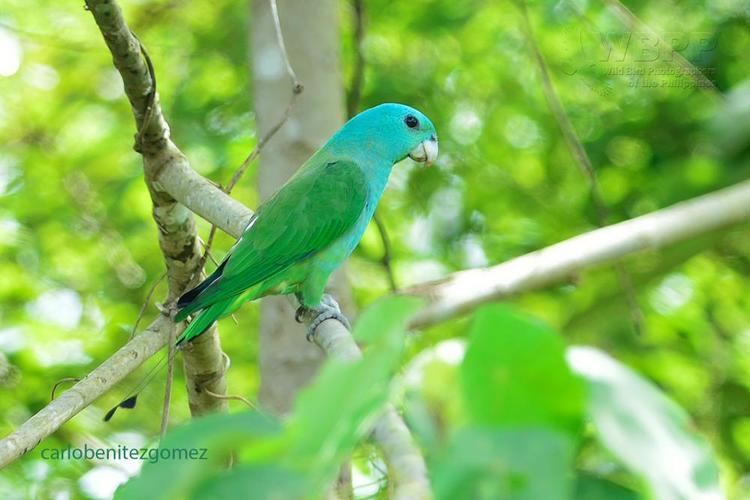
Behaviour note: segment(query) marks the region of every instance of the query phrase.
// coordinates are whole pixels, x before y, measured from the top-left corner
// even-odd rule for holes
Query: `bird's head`
[[[351,119],[336,135],[353,142],[369,154],[377,155],[387,160],[392,164],[402,160],[408,156],[418,162],[424,162],[427,166],[436,160],[438,153],[438,143],[436,130],[431,121],[421,112],[411,107],[402,104],[386,103],[366,110]]]

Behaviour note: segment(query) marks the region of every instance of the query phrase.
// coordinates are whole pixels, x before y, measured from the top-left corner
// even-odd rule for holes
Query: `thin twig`
[[[266,144],[282,127],[288,119],[296,101],[297,96],[303,92],[304,87],[298,79],[292,66],[286,49],[277,7],[276,0],[269,0],[276,35],[283,60],[292,83],[292,90],[289,102],[282,116],[279,120],[265,135],[261,137],[257,144],[235,172],[227,186],[221,189],[229,195],[239,181],[251,164],[259,155],[261,151]],[[204,267],[215,237],[217,227],[212,225],[205,247],[205,251],[197,267],[198,271],[197,276],[199,276]]]
[[[289,117],[296,100],[296,96],[300,94],[293,91],[291,98],[281,118],[258,142],[256,146],[253,150],[243,162],[234,174],[227,186],[223,190],[229,195],[238,182],[249,166],[259,155],[262,149],[267,143],[278,131],[285,124]]]
[[[254,410],[258,410],[257,406],[245,397],[238,395],[223,395],[215,393],[205,388],[201,390],[210,396],[220,400],[234,400],[239,401],[243,403],[250,408]]]
[[[362,92],[366,62],[364,55],[363,44],[365,33],[365,8],[363,0],[353,0],[352,4],[354,11],[354,38],[353,43],[355,55],[354,68],[347,98],[347,112],[349,119],[357,114]],[[380,261],[384,269],[389,285],[390,292],[394,292],[398,290],[392,265],[392,257],[391,244],[387,229],[378,211],[373,215],[373,221],[377,228],[383,246],[384,252]]]
[[[57,388],[64,383],[71,382],[78,382],[82,379],[75,377],[65,377],[65,378],[58,380],[54,385],[51,391],[50,401],[54,400]]]
[[[173,320],[169,328],[168,349],[168,357],[164,399],[160,431],[160,439],[164,438],[168,430],[170,409],[171,397],[174,374],[174,361],[176,350],[175,340],[177,326]]]
[[[154,293],[159,283],[167,276],[166,270],[151,286],[143,303],[141,307],[137,318],[132,329],[128,340],[132,340],[136,333],[139,325],[142,319]]]
[[[383,255],[381,259],[381,262],[384,268],[389,284],[390,291],[394,293],[398,291],[398,287],[395,280],[395,276],[392,267],[392,254],[390,238],[384,223],[378,212],[374,214],[373,220],[379,232],[383,246]]]
[[[258,142],[255,147],[235,172],[227,186],[221,189],[227,194],[231,194],[231,192],[238,182],[249,166],[259,155],[262,149],[267,143],[281,128],[288,119],[297,97],[298,93],[293,92],[288,105],[284,113],[280,119]],[[195,275],[198,276],[203,269],[210,252],[215,236],[217,229],[216,225],[212,225],[208,238],[204,246],[205,250],[196,269],[200,271]]]
[[[235,400],[244,403],[245,405],[263,415],[268,416],[253,403],[249,400],[239,395],[225,395],[216,393],[207,388],[214,380],[209,380],[202,383],[200,389],[201,391],[218,400]],[[231,359],[226,353],[222,353],[224,362],[223,363],[222,373],[217,376],[222,376],[231,367]]]
[[[524,29],[525,33],[533,52],[535,60],[539,68],[544,94],[551,111],[562,133],[566,143],[579,168],[588,181],[597,224],[601,228],[607,225],[608,209],[602,196],[594,167],[584,147],[567,115],[551,80],[548,66],[535,38],[528,13],[526,0],[521,0],[518,4],[522,13]],[[621,262],[615,262],[613,266],[620,284],[624,292],[634,328],[637,334],[642,334],[644,330],[644,319],[630,275]]]
[[[303,85],[299,81],[292,66],[286,49],[279,16],[276,0],[269,0],[270,7],[275,29],[277,39],[287,71],[293,83],[293,94],[300,94],[303,89]]]
[[[214,265],[218,266],[220,264],[219,263],[212,253],[208,251],[207,255]],[[203,247],[205,251],[208,247],[207,243],[203,241],[203,240],[199,238],[199,242]]]
[[[354,68],[347,98],[347,113],[350,118],[354,116],[358,111],[364,80],[364,74],[366,62],[364,57],[363,42],[365,33],[364,10],[364,0],[353,0],[354,18],[354,47],[355,55]]]

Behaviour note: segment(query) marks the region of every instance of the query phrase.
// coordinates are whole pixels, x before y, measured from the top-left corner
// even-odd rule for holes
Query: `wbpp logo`
[[[631,87],[673,87],[680,88],[713,87],[714,68],[707,65],[712,59],[712,53],[716,48],[716,40],[707,32],[666,32],[661,34],[651,31],[605,33],[590,31],[583,31],[576,34],[577,43],[573,42],[567,48],[572,50],[567,60],[567,75],[592,74],[626,77]]]
[[[716,48],[716,41],[711,37],[711,33],[700,32],[696,33],[670,32],[660,35],[654,32],[628,32],[624,33],[594,33],[590,35],[600,40],[599,49],[599,63],[635,63],[672,62],[684,58],[683,54],[692,54],[696,59],[700,59]]]

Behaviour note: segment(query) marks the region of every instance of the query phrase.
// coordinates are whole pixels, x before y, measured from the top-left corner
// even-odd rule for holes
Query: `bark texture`
[[[160,106],[153,69],[145,49],[130,30],[117,3],[110,0],[87,0],[86,4],[93,16],[113,57],[113,62],[123,80],[125,92],[130,102],[137,129],[135,149],[143,156],[145,180],[153,203],[153,217],[158,229],[158,240],[166,263],[168,286],[167,304],[173,303],[201,271],[198,267],[202,255],[192,212],[154,181],[166,167],[173,164],[187,165],[187,159],[171,140],[169,128]],[[223,358],[217,331],[215,325],[203,335],[208,338],[196,345],[183,357],[191,411],[195,415],[227,409],[227,401],[209,397],[195,390],[202,381],[211,380],[209,389],[213,392],[223,394],[226,390],[223,374]]]

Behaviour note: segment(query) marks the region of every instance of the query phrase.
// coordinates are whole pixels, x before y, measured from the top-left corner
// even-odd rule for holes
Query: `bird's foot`
[[[346,317],[341,311],[337,302],[330,295],[325,294],[321,300],[321,305],[317,308],[307,308],[301,305],[297,310],[295,316],[296,321],[301,323],[308,319],[309,323],[306,338],[308,341],[312,342],[318,327],[325,321],[331,319],[336,319],[349,330],[351,329],[350,323]]]

